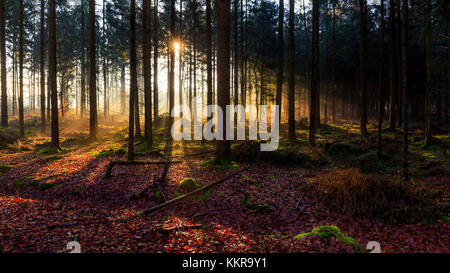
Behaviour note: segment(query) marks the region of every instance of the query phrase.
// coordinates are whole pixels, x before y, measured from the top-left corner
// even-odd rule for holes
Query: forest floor
[[[346,122],[333,126],[323,126],[318,133],[319,148],[312,149],[307,146],[307,129],[299,126],[297,142],[281,141],[280,153],[287,152],[289,164],[284,164],[282,156],[271,160],[236,162],[222,168],[205,164],[214,148],[210,142],[167,142],[167,131],[160,129],[155,131],[155,145],[151,151],[143,144],[136,144],[137,160],[181,160],[178,164],[171,164],[163,190],[169,200],[178,196],[179,184],[186,177],[194,178],[202,185],[213,183],[244,167],[248,169],[212,189],[208,197],[186,199],[174,205],[134,219],[127,218],[161,203],[161,193],[152,187],[143,198],[131,198],[152,184],[163,173],[164,165],[115,166],[109,179],[104,178],[109,162],[120,159],[126,160],[127,123],[113,122],[100,124],[99,140],[88,141],[87,122],[65,119],[61,123],[62,152],[49,148],[49,138],[35,134],[24,140],[3,146],[0,151],[0,252],[41,252],[64,253],[68,242],[74,240],[80,241],[82,253],[111,253],[168,253],[295,252],[355,252],[354,248],[335,237],[312,236],[300,239],[293,238],[299,234],[312,231],[316,227],[333,225],[365,247],[370,240],[380,242],[382,252],[450,252],[450,228],[447,205],[445,214],[433,218],[413,219],[409,222],[398,222],[372,217],[346,215],[335,211],[322,202],[316,187],[318,179],[338,171],[348,169],[389,181],[399,180],[401,167],[401,132],[385,132],[383,146],[384,159],[376,160],[376,128],[370,128],[371,136],[365,138],[359,137],[357,124]],[[419,130],[411,130],[410,174],[413,182],[437,190],[441,199],[448,204],[450,190],[449,157],[450,138],[448,130],[443,130],[436,135],[436,144],[426,148],[422,146],[422,136]],[[233,143],[234,150],[239,154],[240,143]],[[291,151],[304,157],[292,157]]]

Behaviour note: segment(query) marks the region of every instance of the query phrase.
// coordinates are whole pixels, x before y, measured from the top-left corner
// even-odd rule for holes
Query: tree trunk
[[[384,48],[384,21],[385,11],[384,0],[380,0],[380,17],[381,22],[380,26],[379,55],[379,71],[378,94],[378,133],[377,152],[378,158],[381,158],[382,136],[383,109],[383,98],[384,76],[385,61]]]
[[[56,64],[56,15],[55,0],[49,0],[49,24],[48,22],[49,28],[49,77],[50,81],[51,103],[51,132],[52,146],[59,147],[58,109],[57,96],[57,80],[56,73],[57,69]]]
[[[336,66],[335,67],[336,59],[336,6],[335,2],[333,2],[332,11],[332,48],[331,73],[332,95],[332,123],[335,124],[336,120],[336,72],[335,74]]]
[[[395,83],[396,76],[395,65],[395,0],[389,0],[390,8],[389,22],[390,26],[390,36],[389,51],[390,55],[389,60],[390,71],[389,69],[390,77],[390,103],[389,124],[389,131],[395,131],[396,127],[396,97],[397,91]]]
[[[45,0],[41,0],[40,25],[40,98],[41,106],[40,104],[41,110],[41,130],[42,134],[44,132],[46,127],[45,110],[45,39],[45,4]]]
[[[316,127],[316,122],[317,108],[316,110],[317,103],[316,101],[318,89],[319,79],[318,75],[319,71],[319,4],[318,0],[313,0],[313,22],[312,45],[312,66],[311,83],[310,106],[310,123],[309,142],[311,146],[315,147],[316,143],[315,139]]]
[[[154,71],[153,78],[154,76],[153,97],[154,117],[155,121],[159,116],[159,104],[158,91],[159,93],[158,86],[158,73],[159,67],[158,69],[159,49],[159,42],[158,15],[158,11],[159,1],[155,0],[154,11],[154,36],[153,34],[154,42],[153,40],[154,57],[153,62],[154,60]]]
[[[217,63],[218,101],[218,106],[222,108],[222,110],[226,109],[226,106],[230,104],[230,0],[219,0],[216,2],[217,16],[218,40],[217,45],[218,45],[217,54],[218,58]],[[223,134],[223,140],[218,140],[216,143],[216,156],[223,158],[229,158],[231,154],[230,142],[226,140],[227,131],[226,128],[226,120],[224,117],[223,126],[224,127]]]
[[[98,125],[97,114],[97,106],[96,73],[96,44],[95,15],[95,0],[89,0],[89,31],[90,35],[89,56],[89,63],[90,67],[89,72],[90,73],[89,80],[89,91],[90,113],[90,138],[93,139],[97,138]]]
[[[108,79],[107,60],[105,52],[105,47],[107,46],[106,35],[106,14],[105,12],[106,0],[103,0],[103,17],[102,15],[103,20],[102,33],[103,31],[102,49],[103,57],[102,55],[103,61],[103,92],[104,98],[104,118],[108,118],[108,92],[107,83]]]
[[[367,34],[366,19],[367,15],[366,14],[366,0],[359,0],[360,12],[359,11],[360,31],[360,80],[359,84],[360,92],[360,127],[362,136],[367,134],[367,107],[366,80],[366,38]]]
[[[131,0],[130,11],[130,51],[129,56],[130,54],[130,87],[129,110],[129,128],[128,151],[128,161],[134,161],[134,131],[135,97],[137,94],[137,80],[136,47],[136,7],[135,0]]]
[[[0,0],[0,53],[1,63],[0,67],[1,71],[1,116],[0,127],[8,127],[8,119],[7,98],[7,80],[6,57],[6,42],[5,31],[6,33],[5,24],[5,0]]]
[[[170,62],[169,71],[169,77],[168,82],[169,82],[168,86],[169,88],[168,92],[169,98],[169,128],[171,128],[174,122],[174,118],[172,117],[171,112],[174,108],[175,90],[175,51],[174,46],[175,38],[174,40],[175,31],[176,17],[175,4],[175,0],[170,0],[170,22],[169,45],[169,64]]]
[[[86,113],[86,62],[86,58],[85,53],[86,55],[85,34],[85,13],[84,0],[83,0],[81,6],[81,38],[80,36],[81,42],[81,84],[81,96],[80,100],[81,105],[80,109],[81,113],[81,118],[83,118]]]
[[[206,41],[207,63],[207,102],[208,106],[213,104],[212,84],[213,86],[212,77],[212,29],[211,8],[211,0],[206,0]]]
[[[426,68],[426,76],[425,99],[425,145],[430,145],[432,141],[432,108],[431,104],[432,94],[432,38],[433,32],[431,20],[431,15],[432,9],[431,4],[431,0],[426,0],[426,18],[425,41]]]
[[[145,132],[144,134],[146,143],[151,146],[153,141],[152,136],[152,101],[151,94],[152,96],[151,79],[151,28],[150,24],[151,4],[151,0],[144,0],[143,3],[143,53],[144,77],[144,83],[145,105]]]
[[[282,97],[283,90],[284,72],[283,70],[284,66],[284,0],[279,0],[279,4],[278,25],[278,61],[277,80],[276,103],[279,107],[279,116],[281,117]],[[281,123],[281,118],[279,122]]]
[[[403,105],[403,176],[406,181],[410,180],[409,179],[408,172],[408,163],[407,159],[408,155],[408,96],[408,77],[407,54],[407,49],[408,27],[408,0],[402,0],[403,5],[402,10],[402,22],[403,20],[402,29],[402,73]]]
[[[19,133],[20,137],[25,137],[24,120],[24,114],[23,91],[23,85],[24,85],[23,81],[24,75],[23,77],[24,54],[24,9],[23,0],[19,0]]]
[[[243,0],[241,0],[240,3],[240,13],[241,20],[240,31],[241,35],[240,44],[241,59],[240,57],[241,69],[241,104],[245,106],[246,106],[246,71],[245,42],[244,23],[244,19]]]
[[[289,110],[288,119],[289,124],[288,131],[288,140],[295,140],[296,136],[295,131],[295,39],[294,33],[295,31],[294,18],[295,2],[294,0],[290,0],[289,23],[289,61],[288,84],[288,95],[289,107],[288,112]]]
[[[239,64],[238,43],[238,0],[234,0],[234,31],[234,62],[234,105],[238,105],[239,103]],[[235,121],[237,124],[237,113],[235,113]]]

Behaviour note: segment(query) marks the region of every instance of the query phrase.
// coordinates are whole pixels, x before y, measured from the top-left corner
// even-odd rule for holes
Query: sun
[[[181,49],[181,43],[179,42],[174,42],[174,48],[175,52],[179,52]]]

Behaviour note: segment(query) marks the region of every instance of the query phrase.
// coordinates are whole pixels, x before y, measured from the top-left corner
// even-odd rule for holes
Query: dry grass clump
[[[318,191],[321,198],[329,208],[346,215],[366,215],[368,216],[377,215],[385,211],[389,206],[388,200],[381,183],[372,177],[361,173],[358,169],[352,168],[351,169],[339,170],[334,171],[319,177],[318,181]]]
[[[421,182],[413,182],[393,181],[383,182],[371,176],[363,174],[357,169],[351,168],[352,169],[336,170],[325,175],[321,176],[317,179],[317,189],[321,200],[331,209],[339,213],[354,216],[375,216],[389,222],[412,222],[417,221],[428,222],[444,217],[449,210],[448,201],[446,202],[445,193],[434,189],[430,186]]]

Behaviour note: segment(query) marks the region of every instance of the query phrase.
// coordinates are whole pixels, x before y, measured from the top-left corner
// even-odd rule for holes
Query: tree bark
[[[218,98],[218,106],[222,108],[222,110],[226,109],[226,106],[230,104],[230,0],[216,0],[217,17],[218,39],[217,57],[218,55],[217,65]],[[224,127],[223,134],[223,140],[218,140],[216,143],[216,156],[223,158],[229,158],[231,153],[230,142],[226,140],[226,120],[224,117],[223,126]]]
[[[311,146],[315,147],[316,143],[315,139],[316,127],[317,103],[316,101],[318,89],[319,79],[318,75],[319,71],[319,4],[318,0],[313,0],[313,22],[312,45],[312,64],[311,83],[310,106],[310,123],[309,142]]]
[[[279,116],[281,117],[282,98],[283,92],[284,70],[283,72],[284,66],[284,0],[279,0],[279,4],[278,25],[278,61],[277,80],[276,103],[279,107]],[[280,121],[281,124],[281,118]]]
[[[40,104],[41,112],[41,132],[44,132],[46,127],[45,108],[45,0],[41,0],[40,21],[40,100],[41,106]]]
[[[290,0],[289,25],[289,61],[288,84],[288,95],[289,107],[288,112],[289,110],[288,119],[289,124],[288,131],[288,140],[296,140],[295,125],[295,44],[295,40],[294,32],[295,34],[294,16],[295,2],[294,0]]]
[[[55,0],[49,0],[49,38],[49,74],[50,82],[51,104],[51,133],[52,145],[55,147],[59,147],[58,109],[57,96],[57,80],[56,73],[57,69],[56,64],[56,15]]]
[[[360,128],[362,136],[367,134],[367,105],[366,82],[366,58],[367,60],[366,51],[366,42],[367,30],[366,21],[367,17],[366,12],[366,0],[359,0],[359,4],[360,10],[359,14],[360,32],[360,80],[359,84],[360,92]]]
[[[151,75],[151,27],[150,23],[151,5],[151,0],[144,0],[143,3],[143,42],[143,53],[144,75],[144,83],[145,105],[145,130],[144,137],[147,144],[151,146],[153,141],[152,132],[152,98]]]
[[[407,53],[408,25],[408,0],[402,0],[403,7],[402,8],[402,22],[403,20],[402,29],[402,71],[403,107],[403,169],[403,176],[406,181],[410,180],[409,179],[408,172],[408,96],[408,76]]]
[[[380,15],[381,21],[380,25],[379,56],[379,71],[378,94],[378,134],[377,151],[377,155],[379,159],[381,157],[382,139],[382,134],[383,112],[383,98],[384,76],[385,61],[384,48],[384,21],[385,11],[384,0],[380,0]]]
[[[96,69],[96,39],[95,21],[95,0],[89,0],[89,31],[90,35],[89,54],[89,63],[90,67],[89,72],[90,73],[89,80],[89,85],[90,121],[90,138],[93,139],[97,138],[98,125],[97,114],[97,104]]]
[[[154,76],[153,97],[154,117],[155,121],[158,119],[159,115],[159,96],[158,91],[159,93],[158,84],[158,73],[159,67],[158,69],[159,49],[159,42],[158,15],[158,11],[159,1],[155,0],[154,9],[154,28],[153,39],[154,60],[153,58],[154,64],[154,69],[153,78]]]
[[[1,116],[0,127],[8,127],[8,118],[7,97],[7,80],[6,57],[6,42],[5,31],[6,33],[5,26],[5,0],[0,0],[0,54],[1,62],[0,66],[1,72]]]
[[[213,102],[213,93],[212,86],[213,88],[212,69],[212,29],[211,8],[211,0],[206,0],[206,41],[207,63],[207,104],[212,106]]]
[[[23,92],[23,84],[24,86],[23,79],[24,51],[24,9],[23,0],[19,0],[19,137],[25,137],[24,118],[24,113]]]
[[[390,33],[389,54],[390,54],[389,58],[389,62],[390,70],[389,68],[390,78],[390,98],[389,129],[391,131],[395,131],[396,127],[396,97],[397,91],[395,83],[396,76],[395,65],[395,0],[389,0],[390,10],[389,20],[390,28]]]
[[[425,145],[430,145],[432,141],[432,107],[431,103],[432,95],[432,37],[433,33],[431,19],[431,15],[432,9],[431,4],[431,0],[426,0],[426,15],[425,44],[426,66],[426,76],[425,99]]]
[[[174,50],[175,34],[176,15],[175,6],[175,0],[170,0],[170,22],[169,45],[169,77],[168,81],[169,81],[168,87],[169,87],[168,93],[169,97],[169,128],[171,128],[174,123],[174,119],[171,114],[172,109],[174,108],[175,90],[175,48]]]
[[[129,127],[128,150],[128,161],[134,161],[134,130],[135,98],[137,91],[137,80],[136,47],[136,5],[135,0],[131,0],[130,9],[130,45],[129,49],[130,61],[130,87],[129,110]]]

